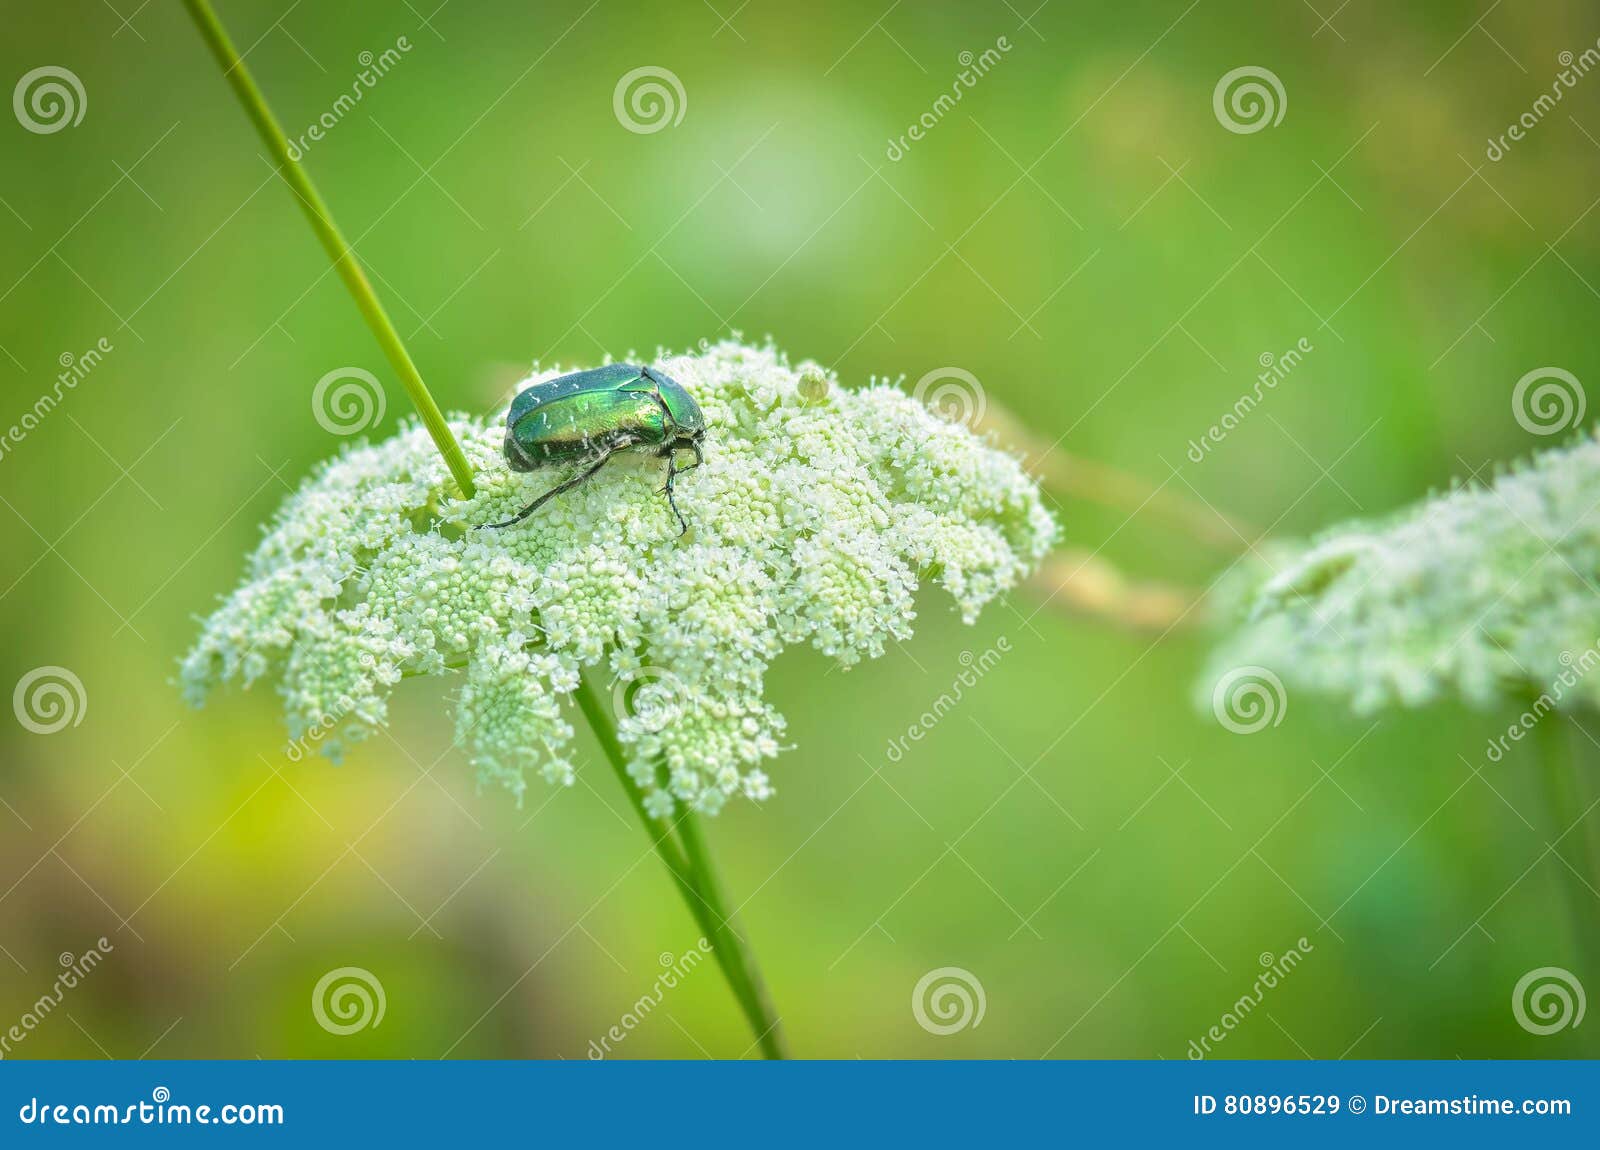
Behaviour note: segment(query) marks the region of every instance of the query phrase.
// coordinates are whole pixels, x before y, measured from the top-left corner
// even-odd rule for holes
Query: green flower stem
[[[699,893],[706,901],[716,922],[715,946],[736,956],[736,962],[743,969],[754,1006],[752,1025],[760,1024],[757,1037],[765,1057],[778,1060],[788,1056],[779,1017],[776,1013],[750,946],[741,933],[703,834],[698,815],[692,810],[686,810],[677,825]]]
[[[471,470],[459,445],[371,285],[352,248],[348,245],[304,168],[291,157],[286,137],[208,0],[185,0],[186,6],[252,122],[275,159],[278,171],[295,193],[313,229],[405,389],[465,498],[475,494]]]
[[[772,1007],[752,952],[738,935],[727,908],[727,902],[693,812],[686,813],[677,825],[689,850],[686,857],[672,833],[672,829],[647,811],[642,790],[627,771],[627,761],[610,718],[587,678],[582,678],[574,697],[694,919],[706,938],[766,1057],[786,1058],[779,1021]]]

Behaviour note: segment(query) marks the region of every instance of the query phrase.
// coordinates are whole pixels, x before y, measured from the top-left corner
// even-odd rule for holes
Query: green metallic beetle
[[[688,527],[674,500],[675,475],[703,462],[701,443],[707,429],[703,413],[689,392],[670,377],[648,366],[614,364],[531,385],[516,396],[509,410],[503,452],[510,469],[524,473],[555,464],[588,462],[578,474],[545,493],[509,520],[481,527],[504,528],[520,522],[553,497],[583,483],[599,471],[615,452],[639,448],[651,450],[669,462],[663,492],[680,524],[680,538]],[[695,463],[680,470],[676,461],[680,450],[693,451]]]

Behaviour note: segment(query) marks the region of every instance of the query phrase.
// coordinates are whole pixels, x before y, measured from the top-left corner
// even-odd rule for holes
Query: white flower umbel
[[[781,748],[785,720],[762,696],[766,668],[787,644],[808,643],[845,666],[882,654],[887,641],[910,637],[919,578],[945,586],[966,620],[1031,571],[1058,531],[1035,486],[1013,458],[887,385],[844,391],[812,364],[792,369],[776,351],[728,343],[659,363],[699,401],[709,424],[704,465],[680,474],[675,493],[691,530],[683,537],[663,495],[664,462],[642,453],[621,453],[587,483],[559,496],[514,528],[473,531],[475,525],[505,519],[570,474],[570,467],[515,474],[503,462],[504,415],[450,420],[475,474],[476,498],[452,500],[450,476],[428,434],[414,426],[377,445],[357,445],[325,464],[284,504],[249,563],[247,579],[209,619],[182,667],[182,686],[196,704],[219,682],[279,674],[292,739],[316,729],[321,749],[333,757],[386,721],[388,693],[403,677],[458,673],[457,734],[481,773],[521,795],[529,768],[556,784],[574,780],[563,704],[588,666],[618,685],[617,733],[653,815],[667,814],[678,801],[713,814],[735,793],[762,800],[772,789],[761,765]]]
[[[1496,476],[1491,485],[1456,488],[1375,525],[1350,525],[1328,532],[1303,549],[1269,557],[1276,573],[1255,585],[1244,597],[1241,628],[1216,656],[1205,690],[1229,669],[1249,664],[1271,668],[1287,685],[1340,694],[1362,713],[1392,705],[1417,706],[1452,695],[1480,707],[1528,697],[1562,684],[1561,705],[1600,704],[1600,674],[1588,674],[1600,654],[1600,441],[1589,435]]]

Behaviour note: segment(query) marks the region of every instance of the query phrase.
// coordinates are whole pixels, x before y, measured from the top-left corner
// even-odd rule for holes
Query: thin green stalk
[[[758,1031],[758,1041],[765,1056],[774,1060],[788,1057],[781,1025],[749,945],[739,930],[735,915],[704,837],[698,816],[690,809],[679,819],[678,828],[699,893],[706,900],[717,923],[718,936],[713,943],[737,955],[739,963],[745,972],[758,1015],[765,1027]]]
[[[670,827],[647,811],[642,790],[627,771],[627,758],[617,738],[613,722],[587,678],[582,678],[574,697],[694,919],[704,936],[767,1058],[786,1058],[778,1016],[773,1010],[752,951],[737,934],[727,910],[727,902],[692,811],[677,823],[687,845],[692,844],[686,858]]]
[[[352,248],[348,245],[304,168],[291,157],[286,137],[208,0],[184,0],[201,33],[275,161],[279,173],[295,193],[313,229],[405,389],[465,498],[475,493],[471,470],[460,446],[373,289]]]

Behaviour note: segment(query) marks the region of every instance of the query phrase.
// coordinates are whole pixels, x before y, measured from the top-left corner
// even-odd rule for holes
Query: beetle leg
[[[664,450],[660,453],[663,458],[668,458],[672,464],[668,471],[681,474],[699,467],[704,462],[702,452],[698,443],[691,441],[686,446],[680,442]],[[680,466],[675,463],[679,450],[692,450],[695,455],[695,462],[688,466]],[[660,492],[666,492],[665,486]]]
[[[510,519],[496,523],[478,525],[477,529],[509,527],[524,520],[540,507],[554,497],[579,485],[590,478],[602,468],[615,450],[622,449],[618,447],[600,456],[593,464],[574,477],[562,483],[541,496]]]
[[[665,454],[668,461],[668,471],[665,486],[659,491],[667,496],[669,505],[680,524],[680,539],[687,531],[687,525],[675,501],[674,490],[675,478],[678,471],[676,464],[676,449],[669,448]]]

